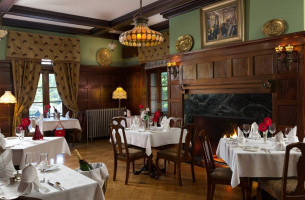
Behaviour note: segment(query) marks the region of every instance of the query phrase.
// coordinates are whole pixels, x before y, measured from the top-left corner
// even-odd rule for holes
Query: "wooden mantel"
[[[304,96],[304,56],[305,32],[299,32],[290,34],[269,38],[237,43],[219,47],[208,48],[193,52],[171,55],[169,59],[180,63],[178,76],[176,78],[171,74],[169,74],[170,79],[169,84],[169,116],[183,116],[183,102],[184,94],[205,94],[228,93],[272,93],[273,117],[273,121],[277,124],[278,130],[282,130],[286,127],[298,126],[298,135],[301,140],[304,136],[304,122],[305,116],[304,105],[305,101]],[[294,61],[289,70],[282,67],[278,64],[277,55],[274,48],[278,46],[286,46],[289,44],[294,46]],[[174,69],[168,68],[169,71]]]

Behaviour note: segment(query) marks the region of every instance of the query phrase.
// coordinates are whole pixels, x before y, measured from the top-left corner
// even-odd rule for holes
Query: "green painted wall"
[[[271,19],[278,18],[284,19],[288,25],[286,30],[284,34],[296,32],[305,30],[305,22],[304,18],[305,4],[305,0],[245,0],[245,40],[253,40],[263,38],[265,37],[262,32],[261,29],[264,23]],[[194,45],[192,51],[196,50],[201,49],[201,30],[200,13],[200,9],[198,9],[193,11],[174,17],[170,19],[169,27],[170,33],[170,54],[173,54],[177,53],[175,46],[176,41],[179,36],[186,34],[190,34],[194,39]]]
[[[96,55],[97,51],[101,48],[108,48],[108,44],[111,43],[111,39],[107,39],[92,37],[72,35],[70,34],[65,34],[53,32],[43,31],[31,29],[18,28],[14,27],[3,27],[4,29],[9,30],[20,31],[24,32],[37,33],[49,35],[72,37],[78,38],[80,39],[81,57],[81,64],[84,65],[99,65],[97,61],[96,60]],[[138,58],[124,59],[122,57],[122,47],[118,40],[114,40],[114,41],[117,45],[116,49],[113,52],[113,57],[112,62],[110,66],[128,66],[140,64]],[[0,42],[0,60],[5,60],[6,58],[6,43],[7,37],[6,37],[1,41]]]
[[[174,54],[177,53],[176,48],[176,42],[178,38],[179,37],[183,35],[187,34],[191,35],[194,39],[194,44],[192,50],[192,51],[196,50],[201,49],[201,39],[200,14],[200,10],[198,9],[193,11],[171,18],[169,21],[169,27],[170,47],[170,54]]]
[[[304,0],[247,0],[248,7],[247,14],[249,16],[248,27],[248,40],[253,40],[266,37],[262,33],[261,29],[265,22],[271,19],[278,18],[284,19],[288,25],[286,31],[283,33],[291,33],[301,31],[303,31],[305,26],[304,23]]]

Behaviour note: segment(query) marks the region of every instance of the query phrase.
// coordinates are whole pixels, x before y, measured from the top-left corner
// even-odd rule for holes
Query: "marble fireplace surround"
[[[215,152],[219,139],[225,134],[231,133],[243,124],[245,123],[252,124],[254,121],[258,123],[263,121],[266,116],[272,118],[272,93],[262,93],[254,94],[189,94],[184,96],[184,120],[186,124],[195,123],[199,125],[199,130],[203,128],[207,131],[210,137],[213,151]]]

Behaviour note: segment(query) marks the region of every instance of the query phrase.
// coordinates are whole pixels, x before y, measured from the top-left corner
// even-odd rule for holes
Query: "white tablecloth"
[[[51,131],[55,129],[59,122],[62,124],[65,129],[77,129],[81,130],[81,127],[78,119],[76,119],[72,118],[68,119],[61,117],[60,120],[56,120],[52,118],[45,118],[41,121],[38,121],[37,124],[42,132],[45,131]]]
[[[6,147],[10,148],[12,150],[13,154],[13,164],[15,165],[19,165],[21,170],[24,167],[25,163],[25,154],[28,152],[37,152],[38,157],[40,153],[48,153],[48,157],[49,159],[54,158],[59,154],[64,153],[70,155],[71,155],[71,153],[68,145],[64,137],[44,137],[43,140],[32,140],[32,137],[25,137],[23,141],[22,141],[20,145],[18,144],[19,142],[18,138],[6,138]]]
[[[231,169],[233,173],[231,181],[231,185],[233,188],[240,184],[240,177],[282,177],[284,161],[285,151],[275,151],[271,150],[271,153],[267,153],[261,150],[261,149],[256,152],[252,152],[246,151],[236,145],[238,144],[230,142],[230,139],[221,138],[217,148],[216,155],[224,160],[228,165]],[[288,176],[296,176],[296,163],[301,153],[295,152],[293,149],[290,153],[290,161],[289,165]],[[263,139],[256,141],[249,138],[247,143],[246,141],[246,146],[258,146],[256,147],[271,149],[273,144],[269,139],[265,145]]]
[[[180,128],[172,128],[167,132],[163,132],[161,128],[158,128],[154,130],[141,131],[129,130],[125,130],[125,132],[128,145],[129,144],[144,148],[146,149],[146,154],[149,155],[152,153],[152,147],[157,147],[172,144],[178,144],[180,136],[181,130]],[[183,140],[182,142],[184,143],[186,134],[185,135],[186,131],[185,130]]]
[[[82,200],[104,200],[104,196],[102,191],[100,188],[99,184],[95,181],[63,165],[59,165],[59,169],[53,170],[55,171],[50,171],[45,173],[45,178],[49,180],[53,183],[60,182],[60,185],[66,189],[61,191],[60,191],[46,183],[42,183],[41,182],[42,186],[49,188],[50,192],[44,193],[37,192],[26,196],[39,198],[45,200]],[[1,188],[7,197],[13,196],[17,194],[18,183],[6,186],[1,186]],[[38,173],[39,179],[42,179],[43,175],[39,172]]]

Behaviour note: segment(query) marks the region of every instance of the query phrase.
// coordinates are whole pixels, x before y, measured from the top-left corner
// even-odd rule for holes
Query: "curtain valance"
[[[50,59],[54,62],[80,62],[80,41],[78,38],[64,37],[55,36],[39,34],[20,32],[13,31],[9,31],[7,42],[7,48],[6,57],[9,59],[26,59],[33,60]]]

